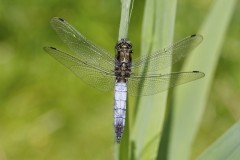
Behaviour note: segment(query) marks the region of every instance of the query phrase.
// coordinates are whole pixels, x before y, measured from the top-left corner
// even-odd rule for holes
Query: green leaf
[[[207,160],[211,159],[222,160],[239,160],[240,154],[240,137],[239,139],[240,131],[240,122],[237,122],[236,124],[231,127],[228,131],[215,142],[204,152],[202,153],[198,159],[199,160]]]
[[[215,0],[214,4],[201,29],[199,33],[203,35],[204,39],[203,43],[194,51],[184,65],[183,69],[184,71],[199,70],[205,73],[205,77],[195,82],[176,88],[175,101],[172,129],[170,149],[169,156],[171,160],[188,160],[191,152],[191,145],[192,145],[198,129],[208,98],[210,93],[209,93],[213,79],[214,74],[220,54],[220,50],[224,40],[224,36],[232,15],[235,5],[237,1],[233,0],[225,1],[227,0]]]
[[[147,159],[156,157],[156,153],[158,146],[159,141],[154,141],[154,143],[149,143],[157,134],[160,138],[160,132],[162,127],[165,109],[167,98],[167,92],[164,92],[153,96],[143,97],[137,97],[135,106],[137,113],[133,132],[132,137],[136,145],[136,154],[137,159],[142,159],[141,155],[150,155],[144,159]],[[173,39],[174,28],[176,8],[177,0],[147,0],[145,6],[142,34],[142,55],[149,54],[153,52],[161,49],[167,46],[172,43]],[[171,71],[171,67],[165,70],[167,74]],[[147,150],[144,149],[147,144],[149,144],[148,148],[151,148],[151,150],[147,149]]]

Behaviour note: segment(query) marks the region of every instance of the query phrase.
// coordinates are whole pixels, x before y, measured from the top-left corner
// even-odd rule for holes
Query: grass
[[[216,68],[217,64],[220,54],[220,50],[223,44],[224,37],[226,33],[227,28],[231,19],[236,1],[230,1],[226,3],[226,1],[216,1],[213,4],[211,9],[204,21],[199,33],[203,35],[204,39],[203,43],[199,46],[185,63],[183,67],[184,70],[188,70],[192,68],[200,68],[204,72],[206,76],[202,79],[195,83],[191,88],[186,86],[185,88],[176,88],[175,101],[175,108],[173,122],[172,126],[171,143],[170,151],[169,155],[170,159],[188,159],[190,155],[193,142],[196,136],[197,131],[202,118],[204,117],[203,113],[208,99],[213,78]],[[226,9],[224,13],[222,13],[222,8]],[[214,26],[219,26],[217,28]]]
[[[152,52],[156,51],[173,42],[173,37],[175,17],[176,5],[176,1],[146,1],[144,16],[142,32],[142,54],[148,54]],[[145,145],[160,133],[163,124],[165,108],[167,99],[168,92],[164,92],[157,95],[152,96],[148,97],[138,97],[136,104],[140,104],[134,108],[138,108],[138,110],[135,122],[134,130],[133,135],[133,139],[136,144],[136,157],[139,158],[143,151]],[[157,139],[154,144],[155,146],[152,150],[153,152],[149,154],[153,157],[158,145],[159,139]],[[169,73],[171,71],[171,67],[165,70],[165,73]]]

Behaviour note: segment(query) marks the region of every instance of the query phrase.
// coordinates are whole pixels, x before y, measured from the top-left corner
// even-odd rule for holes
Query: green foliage
[[[240,156],[240,142],[239,140],[240,126],[239,122],[236,122],[230,129],[207,149],[206,150],[206,151],[199,156],[198,160],[216,159],[221,160],[238,160]]]
[[[204,72],[206,76],[200,80],[191,85],[190,84],[187,86],[176,88],[174,106],[174,114],[172,126],[171,140],[169,156],[170,160],[181,159],[185,160],[189,158],[191,152],[192,144],[196,136],[196,133],[204,113],[204,109],[206,105],[209,96],[212,83],[218,60],[220,56],[220,50],[223,44],[224,37],[231,18],[233,13],[236,2],[235,0],[228,1],[222,0],[217,0],[213,5],[204,22],[199,32],[201,34],[204,36],[204,40],[202,44],[194,51],[184,64],[183,70],[194,70],[199,69]],[[221,11],[224,7],[224,12]]]
[[[162,48],[167,45],[172,43],[173,39],[174,27],[176,7],[176,0],[166,1],[160,1],[150,0],[146,1],[144,15],[142,31],[142,54],[149,54]],[[134,126],[133,136],[136,146],[136,150],[135,154],[138,159],[142,159],[142,152],[144,152],[144,148],[155,136],[161,132],[164,116],[165,109],[167,98],[167,92],[164,92],[153,96],[143,97],[137,97],[136,101],[137,114]],[[152,145],[155,145],[148,154],[151,158],[155,157],[159,139],[156,139]],[[172,70],[170,67],[163,72],[168,73]]]

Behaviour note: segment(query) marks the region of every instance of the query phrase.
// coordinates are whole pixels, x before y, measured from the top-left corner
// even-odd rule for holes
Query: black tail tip
[[[121,138],[122,137],[117,137],[116,143],[117,142],[119,144],[120,144]]]

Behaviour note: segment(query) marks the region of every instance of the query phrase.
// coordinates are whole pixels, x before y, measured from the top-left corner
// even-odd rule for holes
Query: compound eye
[[[132,47],[132,45],[130,41],[128,44],[131,49]]]

